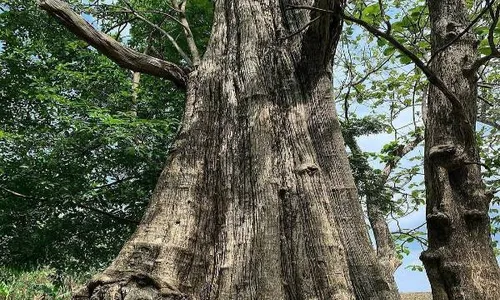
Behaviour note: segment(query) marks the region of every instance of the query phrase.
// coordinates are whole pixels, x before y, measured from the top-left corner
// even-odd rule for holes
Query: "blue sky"
[[[419,259],[422,248],[418,242],[414,242],[407,245],[410,250],[410,254],[404,257],[402,265],[398,269],[395,274],[395,278],[398,286],[401,292],[409,292],[430,291],[430,285],[425,273],[426,272],[412,271],[406,268],[410,265],[422,265]],[[381,135],[364,136],[359,138],[359,145],[364,151],[373,152],[379,152],[385,144],[393,140],[393,135],[385,134],[379,134]],[[419,210],[405,217],[398,220],[401,228],[409,229],[417,227],[425,222],[425,208],[421,207]],[[389,225],[391,230],[393,231],[397,229],[396,222],[390,222]],[[373,161],[372,164],[375,167],[381,167],[380,163]],[[422,151],[422,146],[414,150],[415,152]],[[403,165],[410,166],[410,162],[403,162]]]
[[[412,271],[406,268],[408,265],[422,265],[418,257],[423,250],[417,241],[408,245],[411,252],[408,256],[404,257],[403,263],[395,273],[395,277],[398,287],[401,292],[411,292],[430,291],[430,285],[425,273],[426,272]],[[369,152],[379,152],[383,145],[393,140],[393,134],[377,134],[379,135],[361,136],[358,141],[362,150]],[[398,220],[399,224],[401,228],[415,228],[425,222],[425,207],[422,206],[419,210],[405,217]],[[412,121],[410,111],[406,111],[394,122],[399,125],[403,125]],[[369,114],[371,110],[359,104],[357,111],[359,115]],[[402,167],[408,167],[413,164],[422,162],[413,162],[403,159],[401,163]],[[408,157],[414,156],[412,155],[423,151],[422,145],[414,149],[413,153],[409,153]],[[390,230],[396,230],[397,227],[394,221],[389,222]],[[372,166],[379,168],[383,166],[377,161],[372,161]],[[500,235],[496,235],[494,239],[500,242]]]

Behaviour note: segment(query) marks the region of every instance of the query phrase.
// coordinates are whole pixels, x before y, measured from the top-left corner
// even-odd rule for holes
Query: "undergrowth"
[[[0,300],[71,300],[71,291],[81,285],[90,277],[90,273],[69,275],[61,272],[55,269],[46,267],[35,270],[23,271],[10,268],[0,267]]]

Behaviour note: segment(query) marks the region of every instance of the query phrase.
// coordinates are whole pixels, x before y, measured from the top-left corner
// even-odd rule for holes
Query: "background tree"
[[[0,265],[17,267],[31,267],[47,264],[63,269],[80,269],[87,270],[87,266],[100,267],[116,254],[120,243],[130,235],[137,224],[148,201],[177,128],[182,110],[182,98],[169,83],[149,76],[143,77],[137,103],[132,103],[131,74],[121,69],[60,27],[55,20],[39,10],[32,1],[9,1],[2,4],[0,39],[2,43],[0,54],[1,73],[0,148],[0,251]]]
[[[496,291],[492,288],[498,284],[499,270],[491,247],[490,226],[488,214],[490,195],[485,190],[481,178],[475,132],[475,122],[477,114],[477,82],[476,73],[481,65],[498,56],[494,35],[498,20],[498,9],[493,9],[493,2],[487,2],[481,13],[471,22],[467,22],[468,12],[465,3],[454,1],[438,1],[429,3],[431,22],[432,68],[428,67],[415,51],[413,52],[394,36],[390,35],[391,23],[386,20],[387,29],[383,31],[365,20],[345,15],[345,18],[364,27],[374,35],[385,39],[417,65],[428,78],[431,84],[428,104],[429,112],[426,124],[426,165],[427,209],[430,249],[421,255],[429,275],[435,297],[442,298],[458,299],[462,297],[494,299]],[[475,61],[478,42],[470,30],[487,10],[491,13],[487,41],[490,53]],[[384,20],[383,8],[379,2],[379,16]],[[472,278],[484,276],[483,280],[477,281]]]
[[[491,18],[489,44],[492,54],[478,58],[477,37],[473,32],[467,32],[460,36],[470,22],[468,9],[462,1],[428,1],[432,33],[432,52],[434,59],[430,67],[453,92],[458,101],[451,99],[451,95],[446,95],[432,86],[429,93],[428,116],[426,131],[426,156],[427,220],[429,236],[429,250],[423,253],[421,257],[427,271],[435,297],[445,299],[483,298],[488,299],[499,298],[500,270],[491,246],[490,225],[488,213],[492,197],[491,192],[487,192],[481,177],[479,152],[475,132],[475,123],[477,114],[478,68],[491,58],[500,56],[492,33],[497,25],[500,12],[500,6],[494,8],[490,2],[486,1],[486,10],[490,11]],[[456,38],[459,42],[448,45]]]

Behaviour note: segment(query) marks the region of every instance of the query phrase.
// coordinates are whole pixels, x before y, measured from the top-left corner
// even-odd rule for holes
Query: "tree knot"
[[[466,156],[462,148],[450,143],[447,143],[434,146],[429,149],[429,160],[433,163],[446,169],[450,171],[458,168],[464,165]]]
[[[296,174],[302,175],[306,173],[311,176],[315,174],[318,170],[319,172],[319,168],[316,164],[312,163],[304,163],[300,165],[294,170],[298,173]]]
[[[483,221],[488,220],[488,213],[484,211],[477,209],[469,209],[464,212],[464,219],[469,222],[478,221]]]
[[[449,225],[451,222],[449,215],[443,212],[434,212],[432,213],[427,215],[426,217],[428,222],[439,226],[449,226]]]
[[[443,259],[446,257],[445,250],[443,247],[439,247],[441,248],[433,249],[429,249],[422,252],[420,256],[420,260],[425,264],[437,264]]]

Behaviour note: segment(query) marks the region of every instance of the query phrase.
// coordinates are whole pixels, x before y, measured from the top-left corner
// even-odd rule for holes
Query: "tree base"
[[[136,273],[122,276],[116,279],[104,275],[92,280],[86,285],[82,287],[74,293],[72,298],[75,300],[158,300],[183,300],[194,299],[190,295],[184,294],[172,287],[146,274]]]

